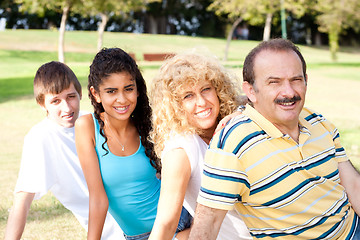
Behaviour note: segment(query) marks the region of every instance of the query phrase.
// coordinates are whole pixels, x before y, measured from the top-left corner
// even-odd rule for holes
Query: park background
[[[135,11],[128,10],[122,15],[111,14],[103,33],[101,47],[119,47],[134,55],[147,83],[151,82],[161,64],[161,61],[144,61],[144,53],[177,53],[194,50],[217,56],[225,66],[233,71],[242,79],[242,64],[246,54],[264,38],[268,13],[259,7],[257,14],[249,15],[242,7],[217,13],[208,9],[209,5],[218,1],[183,0],[179,1],[157,1],[140,6],[145,1],[133,0]],[[34,12],[20,10],[27,0],[19,1],[5,0],[0,2],[0,122],[1,129],[0,140],[0,238],[3,238],[9,210],[13,200],[13,193],[19,169],[24,136],[32,126],[44,118],[45,114],[35,101],[32,94],[32,83],[35,72],[43,63],[54,60],[60,60],[59,48],[61,40],[61,22],[63,6],[58,5],[54,8],[46,7],[39,8]],[[351,15],[352,10],[359,10],[360,1],[353,0],[331,1],[318,1],[319,6],[326,2],[330,5],[322,12],[311,7],[305,8],[303,17],[287,9],[286,20],[287,37],[298,45],[307,62],[309,79],[306,106],[321,113],[338,127],[343,145],[354,165],[360,170],[360,72],[360,36],[352,21],[360,18],[359,14]],[[70,11],[63,36],[63,59],[73,70],[78,77],[83,87],[82,110],[92,111],[87,94],[87,77],[90,64],[97,51],[100,33],[99,28],[101,19],[96,11],[88,15]],[[40,200],[33,202],[22,239],[86,239],[86,234],[73,216],[49,193]],[[339,46],[334,53],[330,43],[331,31],[325,29],[318,17],[331,16],[337,22],[339,29],[336,42]],[[280,37],[284,34],[281,23],[281,11],[278,4],[274,9],[269,38]],[[230,32],[245,23],[250,32],[248,39],[240,40]],[[158,7],[158,18],[145,17],[141,15],[156,15],[154,4],[167,7],[177,2],[187,6],[185,10],[176,4],[169,13]],[[303,0],[293,1],[283,0],[294,5],[301,3],[305,6],[309,1]],[[238,2],[238,6],[247,1],[233,0],[226,0],[221,3]],[[260,19],[256,24],[247,19],[251,15]],[[347,3],[347,9],[342,8],[339,2]],[[2,19],[6,19],[6,24],[1,31]],[[40,5],[44,1],[36,0]],[[50,5],[53,0],[46,0]],[[81,25],[88,27],[81,30]],[[346,21],[352,15],[352,20]],[[267,1],[261,0],[264,5]],[[108,0],[99,2],[112,2]],[[259,6],[260,2],[254,0]],[[39,10],[43,9],[43,15]]]

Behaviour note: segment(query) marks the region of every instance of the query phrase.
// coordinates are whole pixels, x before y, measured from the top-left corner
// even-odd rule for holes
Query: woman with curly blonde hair
[[[192,217],[196,206],[196,200],[200,187],[201,175],[204,155],[209,143],[220,120],[231,113],[239,106],[245,104],[246,98],[242,97],[235,81],[236,77],[222,66],[215,58],[195,53],[187,53],[177,55],[165,61],[152,83],[150,94],[150,103],[153,109],[151,139],[154,143],[155,153],[161,158],[162,170],[161,191],[156,219],[149,239],[171,239],[174,235],[177,223],[183,214],[181,210],[183,205]],[[245,225],[236,213],[228,212],[220,231],[218,239],[252,239]],[[185,230],[176,235],[176,239],[186,239],[190,230]]]

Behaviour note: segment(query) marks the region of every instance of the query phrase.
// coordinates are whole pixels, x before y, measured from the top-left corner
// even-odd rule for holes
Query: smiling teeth
[[[62,117],[66,118],[70,118],[75,114],[73,113],[71,114],[65,115]]]
[[[209,114],[211,110],[209,109],[202,111],[198,113],[195,114],[200,117],[204,117],[208,115]]]
[[[127,105],[126,107],[115,107],[115,109],[119,111],[123,111],[127,109]]]
[[[289,106],[293,104],[295,102],[291,102],[287,103],[282,103],[282,105]]]

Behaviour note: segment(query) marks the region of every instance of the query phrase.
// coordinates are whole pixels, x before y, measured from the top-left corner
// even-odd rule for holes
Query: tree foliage
[[[259,26],[264,24],[268,15],[273,15],[276,13],[280,12],[280,0],[275,1],[271,0],[214,0],[210,6],[209,5],[209,10],[215,11],[216,15],[226,15],[231,22],[240,17],[251,25],[255,25]],[[308,7],[311,2],[310,0],[284,0],[284,6],[286,10],[293,13],[295,17],[300,17],[304,15]]]
[[[228,36],[227,46],[226,48],[224,60],[228,59],[227,58],[228,45],[230,44],[231,37],[236,26],[233,26],[236,24],[238,24],[240,19],[247,21],[251,25],[261,25],[265,24],[264,28],[263,39],[264,41],[269,40],[271,31],[271,24],[275,13],[279,13],[281,8],[281,4],[280,0],[276,1],[272,0],[214,0],[208,9],[214,11],[218,15],[226,15],[230,21],[234,23]],[[310,0],[284,0],[284,8],[288,11],[292,12],[295,16],[299,17],[305,14],[306,10],[306,7]]]
[[[163,0],[163,1],[151,3],[147,5],[146,13],[144,11],[144,31],[147,33],[170,34],[192,35],[218,37],[223,37],[224,28],[224,22],[216,16],[214,12],[207,11],[207,7],[211,4],[211,0]]]
[[[47,10],[53,10],[62,13],[64,8],[66,7],[75,8],[81,8],[82,4],[81,0],[16,0],[14,1],[20,5],[20,11],[25,12],[36,13],[40,16],[43,16]]]
[[[27,11],[32,13],[36,13],[41,16],[44,15],[46,10],[52,10],[62,12],[62,14],[59,32],[58,47],[58,60],[61,62],[65,62],[64,47],[64,37],[65,33],[66,23],[69,13],[72,8],[80,8],[82,4],[81,5],[81,0],[16,0],[17,3],[20,4],[20,10],[25,12]]]
[[[314,9],[318,14],[316,19],[319,25],[319,31],[323,32],[328,33],[330,50],[332,59],[336,61],[337,57],[337,53],[339,46],[339,35],[345,31],[349,28],[353,28],[356,32],[360,30],[360,16],[358,13],[360,10],[360,0],[317,0],[314,5]]]
[[[98,37],[97,50],[100,50],[103,44],[103,35],[107,25],[108,21],[111,16],[122,16],[120,15],[126,16],[130,12],[138,11],[141,10],[145,10],[148,3],[155,2],[161,0],[126,0],[122,1],[114,0],[83,0],[83,7],[75,10],[76,12],[85,16],[99,16],[101,20],[98,26]]]

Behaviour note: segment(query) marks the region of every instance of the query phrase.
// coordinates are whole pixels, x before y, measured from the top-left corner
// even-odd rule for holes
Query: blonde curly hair
[[[166,140],[175,133],[180,134],[191,134],[195,133],[200,135],[202,129],[197,129],[188,122],[185,112],[182,107],[182,94],[187,86],[194,86],[200,81],[205,79],[211,83],[215,89],[220,103],[220,110],[218,120],[233,112],[238,106],[246,103],[247,98],[242,96],[239,87],[239,82],[235,75],[224,68],[216,58],[196,53],[179,54],[165,61],[161,67],[157,75],[151,83],[149,96],[150,100],[150,104],[153,110],[152,121],[153,127],[150,133],[150,139],[154,144],[155,153],[160,157]]]

